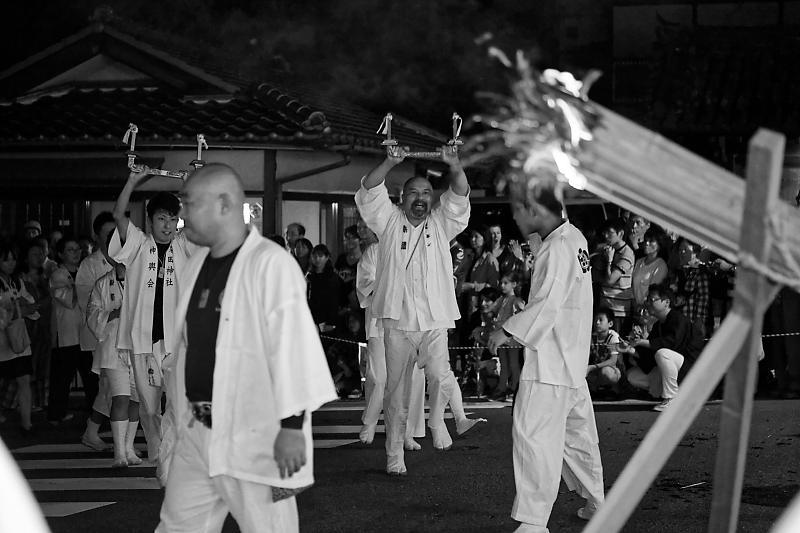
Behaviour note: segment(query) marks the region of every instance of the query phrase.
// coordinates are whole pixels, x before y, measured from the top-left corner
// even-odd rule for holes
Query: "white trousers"
[[[161,401],[163,389],[163,381],[161,363],[165,355],[163,340],[153,345],[153,354],[131,354],[130,359],[139,401],[140,422],[146,439],[148,452],[148,460],[153,461],[158,460],[158,452],[161,441]],[[153,373],[156,385],[152,385],[148,371],[148,367],[152,367]]]
[[[430,412],[428,425],[442,432],[447,432],[444,422],[444,410],[450,399],[455,384],[449,364],[447,345],[447,329],[442,329],[414,332],[387,328],[383,331],[386,354],[387,380],[384,401],[384,411],[386,422],[386,441],[387,463],[390,469],[405,470],[403,446],[408,417],[411,394],[411,383],[415,365],[423,369],[429,385]]]
[[[631,368],[627,373],[628,380],[634,387],[648,391],[652,397],[668,399],[674,398],[678,392],[678,374],[684,362],[684,357],[679,353],[669,349],[663,348],[655,352],[656,367],[652,369],[650,373],[646,374],[638,367]]]
[[[245,481],[224,475],[209,477],[209,447],[211,431],[202,424],[194,423],[177,443],[168,478],[165,494],[160,513],[160,521],[156,533],[208,533],[221,531],[227,514],[231,513],[243,533],[290,533],[299,531],[299,522],[295,497],[273,502],[271,486]]]
[[[367,340],[367,360],[365,380],[365,389],[366,405],[362,415],[362,422],[366,425],[374,425],[378,423],[383,406],[387,375],[385,353],[384,338],[372,337]],[[425,436],[425,421],[424,410],[425,388],[425,378],[424,371],[415,365],[411,378],[411,393],[409,407],[406,437],[411,438],[421,438]]]
[[[516,492],[511,515],[515,520],[534,526],[546,528],[553,505],[557,497],[561,476],[571,491],[577,491],[580,496],[598,505],[604,501],[603,475],[593,408],[587,385],[583,384],[578,388],[551,385],[529,380],[521,380],[514,409],[512,430],[513,448],[513,458]]]

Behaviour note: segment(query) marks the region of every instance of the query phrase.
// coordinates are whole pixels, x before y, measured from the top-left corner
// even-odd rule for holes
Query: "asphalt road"
[[[315,450],[317,485],[298,497],[302,531],[323,533],[346,532],[478,532],[513,531],[517,524],[508,517],[514,494],[510,436],[511,406],[490,402],[469,402],[466,410],[489,421],[456,442],[449,452],[434,452],[429,436],[420,440],[424,450],[407,454],[408,477],[392,479],[384,474],[383,434],[379,434],[370,448],[356,442],[361,402],[336,402],[314,416],[315,443],[323,447]],[[0,434],[21,466],[47,516],[53,533],[132,532],[152,531],[157,523],[162,490],[156,487],[153,467],[130,468],[123,472],[110,470],[111,452],[95,452],[76,444],[84,427],[81,417],[56,429],[40,421],[36,440],[25,440],[15,431],[13,418],[0,427]],[[627,532],[698,532],[706,530],[711,500],[716,433],[720,404],[707,404],[623,530]],[[738,531],[766,533],[797,491],[800,455],[800,400],[768,401],[756,401]],[[595,404],[606,488],[610,487],[658,415],[646,405],[626,404]],[[549,527],[554,532],[579,532],[586,523],[574,515],[583,500],[563,489],[554,507]],[[224,531],[239,531],[230,519]]]

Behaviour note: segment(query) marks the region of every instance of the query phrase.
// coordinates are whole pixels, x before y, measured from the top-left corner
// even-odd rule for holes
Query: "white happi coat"
[[[223,298],[216,344],[216,358],[213,376],[212,417],[209,457],[209,476],[225,475],[239,479],[278,487],[297,488],[313,484],[313,447],[310,412],[337,397],[316,328],[306,300],[306,283],[295,259],[277,244],[261,236],[253,228],[238,253],[230,270]],[[172,399],[174,426],[166,429],[161,453],[169,452],[170,442],[179,442],[193,417],[185,391],[186,337],[185,319],[193,288],[209,249],[201,247],[191,258],[181,276],[181,293],[176,315],[175,345],[166,348],[177,357],[167,359],[167,396]],[[306,443],[307,464],[291,477],[281,479],[273,454],[273,446],[282,420],[301,411],[307,412],[303,427]]]
[[[91,292],[93,291],[96,281],[112,269],[112,268],[100,250],[96,250],[82,261],[79,267],[76,275],[75,284],[78,296],[78,304],[83,315],[87,317],[88,311],[88,304]],[[98,344],[98,338],[92,331],[87,323],[84,324],[80,332],[80,340],[81,350],[86,351],[91,351],[95,350]]]
[[[124,290],[116,278],[116,274],[112,269],[97,280],[89,297],[87,308],[87,326],[98,341],[94,356],[93,371],[99,373],[99,369],[105,368],[109,369],[126,370],[130,367],[128,350],[118,350],[117,343],[120,319],[108,320],[110,313],[122,306]]]
[[[126,266],[126,279],[124,304],[120,315],[120,334],[118,340],[118,348],[131,350],[133,354],[153,353],[152,331],[153,317],[153,306],[158,268],[158,254],[156,244],[152,236],[144,233],[132,223],[129,222],[124,245],[120,242],[119,233],[115,228],[108,250],[110,257]],[[177,303],[178,285],[178,276],[183,270],[190,255],[198,247],[188,242],[182,232],[173,239],[165,257],[165,274],[163,285],[162,315],[165,346],[174,345],[175,340],[172,336],[175,329],[175,310]]]
[[[378,235],[378,262],[383,266],[375,272],[375,286],[371,308],[374,318],[397,320],[401,318],[406,275],[405,270],[415,244],[408,239],[411,225],[402,209],[391,202],[384,182],[369,190],[364,188],[363,184],[354,197],[359,211],[369,228]],[[440,201],[427,218],[416,253],[426,253],[425,291],[431,317],[436,321],[456,321],[460,316],[455,296],[452,262],[449,250],[449,241],[466,228],[470,214],[470,204],[468,196],[460,196],[448,188],[441,196]]]
[[[575,388],[584,385],[591,339],[593,315],[593,301],[587,242],[579,230],[568,222],[564,222],[544,239],[534,265],[528,303],[524,310],[511,317],[504,323],[503,328],[526,347],[525,360],[520,379]]]
[[[370,308],[373,298],[378,256],[378,243],[374,243],[369,245],[362,255],[357,265],[356,284],[356,292],[360,305],[365,311],[365,329],[367,338],[383,338],[383,327],[373,315]]]

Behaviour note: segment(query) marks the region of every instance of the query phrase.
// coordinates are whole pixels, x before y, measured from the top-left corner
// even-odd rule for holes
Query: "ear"
[[[234,202],[232,196],[225,192],[224,192],[219,195],[219,199],[221,207],[221,212],[226,215],[233,207]]]

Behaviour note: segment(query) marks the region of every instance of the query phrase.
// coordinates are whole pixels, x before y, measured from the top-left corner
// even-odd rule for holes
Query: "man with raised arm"
[[[540,185],[530,189],[523,185],[518,198],[512,202],[512,213],[523,235],[538,233],[543,240],[534,265],[528,302],[525,309],[510,318],[489,337],[489,348],[493,353],[512,337],[525,346],[525,360],[515,401],[512,430],[513,458],[516,492],[511,517],[522,523],[516,531],[520,533],[546,533],[548,520],[558,493],[561,476],[569,488],[587,500],[586,505],[578,510],[578,516],[588,521],[604,500],[602,468],[592,402],[585,377],[591,340],[593,316],[593,301],[587,241],[576,227],[562,219],[562,205],[552,186]]]
[[[378,235],[378,263],[371,309],[374,317],[383,321],[386,357],[387,379],[384,401],[386,429],[387,474],[406,475],[403,446],[408,414],[410,382],[415,363],[425,371],[429,383],[430,411],[429,423],[435,448],[445,450],[453,444],[444,422],[444,410],[456,385],[449,364],[447,344],[447,331],[460,316],[455,297],[449,242],[467,226],[470,214],[469,185],[454,146],[444,146],[441,159],[450,166],[450,187],[441,196],[439,204],[435,208],[432,184],[423,177],[413,177],[404,184],[401,205],[392,205],[384,180],[389,171],[404,159],[407,152],[403,147],[389,147],[386,159],[363,178],[361,187],[354,198],[365,223]]]
[[[279,245],[246,226],[243,219],[244,190],[239,175],[229,166],[212,162],[191,174],[181,192],[186,237],[201,246],[183,271],[176,317],[175,357],[167,361],[167,412],[162,452],[170,469],[157,532],[220,532],[229,511],[243,533],[294,533],[299,529],[295,493],[313,483],[311,412],[337,397],[306,297],[306,283],[297,262]]]
[[[146,166],[141,173],[131,173],[116,202],[113,213],[117,226],[108,248],[109,256],[126,267],[126,282],[121,311],[117,349],[130,350],[130,358],[140,402],[140,418],[147,442],[148,460],[157,461],[161,438],[162,363],[169,353],[167,348],[173,344],[174,316],[177,303],[177,285],[179,277],[194,247],[176,230],[181,200],[170,192],[157,192],[148,201],[146,210],[151,232],[147,234],[130,222],[127,213],[130,197],[135,188],[148,176],[149,170]],[[159,469],[162,483],[166,480]]]

